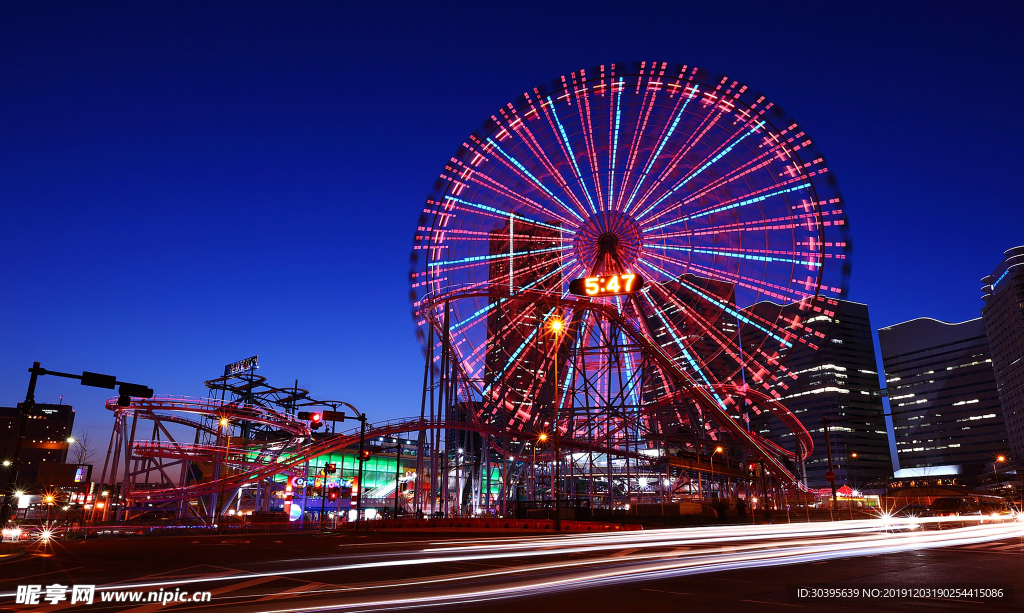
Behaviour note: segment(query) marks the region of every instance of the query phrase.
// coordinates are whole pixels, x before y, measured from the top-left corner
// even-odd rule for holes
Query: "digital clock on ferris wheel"
[[[625,295],[634,293],[642,289],[645,284],[644,280],[640,275],[631,273],[624,273],[613,275],[582,278],[571,281],[569,285],[570,293],[581,296],[590,297]]]

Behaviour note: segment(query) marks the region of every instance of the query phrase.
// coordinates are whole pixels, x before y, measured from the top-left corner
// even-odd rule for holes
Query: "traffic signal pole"
[[[357,492],[356,505],[357,513],[355,531],[359,531],[362,512],[362,501],[364,486],[363,479],[366,420],[365,415],[359,415],[360,425],[359,458]]]
[[[35,405],[34,394],[39,375],[49,375],[79,380],[82,385],[111,389],[120,385],[118,406],[127,406],[131,396],[149,398],[153,397],[153,390],[145,386],[117,381],[115,376],[106,375],[85,371],[80,375],[47,370],[41,367],[40,362],[34,362],[29,371],[31,375],[25,401],[21,404],[21,417],[18,436],[13,456],[8,470],[0,500],[0,525],[6,525],[13,505],[13,493],[16,486],[28,417]]]

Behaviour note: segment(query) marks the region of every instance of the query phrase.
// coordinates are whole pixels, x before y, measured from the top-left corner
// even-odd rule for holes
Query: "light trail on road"
[[[104,585],[97,590],[133,590],[247,582],[259,579],[294,578],[331,585],[302,595],[293,607],[261,609],[254,600],[275,598],[275,593],[241,594],[225,597],[221,604],[240,610],[273,613],[337,610],[350,611],[401,609],[446,606],[552,593],[728,570],[815,562],[841,558],[957,546],[1024,537],[1024,521],[956,517],[958,523],[974,524],[955,529],[923,530],[933,523],[950,523],[950,517],[937,518],[890,518],[812,523],[718,526],[611,533],[399,542],[405,549],[273,562],[273,569]],[[360,580],[391,568],[402,573],[402,580]],[[464,564],[498,566],[494,568],[466,570]]]

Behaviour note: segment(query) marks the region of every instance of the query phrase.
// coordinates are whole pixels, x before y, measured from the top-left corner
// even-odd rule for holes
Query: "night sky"
[[[0,5],[0,288],[0,404],[11,406],[23,398],[32,361],[54,370],[103,372],[153,387],[160,394],[206,395],[202,382],[220,375],[224,364],[259,353],[262,373],[281,386],[298,382],[318,397],[348,400],[376,420],[418,414],[423,363],[407,302],[409,253],[418,213],[436,177],[457,146],[495,110],[527,89],[571,71],[604,63],[652,60],[692,64],[733,77],[765,94],[798,121],[824,152],[845,196],[854,241],[850,299],[868,303],[875,328],[922,316],[957,322],[979,316],[981,277],[991,272],[1006,248],[1022,244],[1021,166],[1024,37],[1016,31],[1024,15],[1020,3],[849,3],[847,9],[798,3],[498,3],[456,3],[289,3],[136,3],[6,2]],[[112,419],[101,403],[108,393],[56,378],[43,379],[36,400],[74,404],[78,431],[90,430],[104,448]]]

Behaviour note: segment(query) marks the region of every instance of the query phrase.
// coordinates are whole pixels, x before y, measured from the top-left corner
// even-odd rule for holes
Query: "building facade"
[[[928,318],[920,318],[883,328],[878,331],[889,396],[897,455],[901,469],[947,466],[958,466],[968,475],[990,470],[995,457],[1006,452],[1006,430],[997,390],[984,324],[981,318],[959,323],[948,323]]]
[[[856,490],[888,478],[892,470],[887,431],[885,426],[871,325],[867,306],[860,303],[830,299],[822,301],[822,308],[811,313],[804,322],[809,330],[823,335],[808,343],[795,343],[785,360],[785,366],[796,376],[795,380],[788,378],[776,386],[782,401],[800,420],[811,435],[814,447],[812,454],[796,469],[809,487],[824,488],[830,486],[825,476],[829,469],[828,451],[830,446],[837,487],[846,483]],[[752,427],[781,445],[798,453],[795,437],[776,420],[752,419]],[[799,313],[798,304],[781,306],[770,303],[760,303],[753,308],[763,317],[773,318],[778,309],[786,319]],[[826,417],[829,421],[828,429],[829,437],[826,442]]]
[[[986,333],[992,354],[992,361],[1008,437],[1008,444],[1011,460],[1018,461],[1024,459],[1024,245],[1005,251],[1003,259],[991,275],[983,278],[983,302],[982,315]]]
[[[75,412],[70,405],[58,405],[37,403],[29,414],[25,432],[25,437],[20,457],[17,485],[28,486],[37,486],[40,464],[44,462],[53,463],[61,463],[66,462],[69,445],[68,440],[72,433]],[[17,442],[21,417],[21,409],[16,407],[0,407],[0,456],[6,461],[13,457]]]

